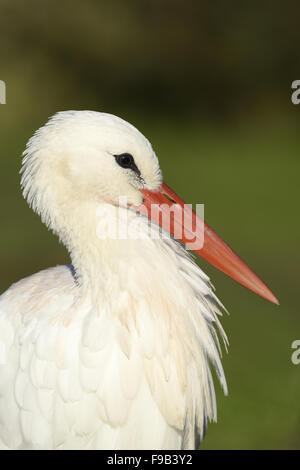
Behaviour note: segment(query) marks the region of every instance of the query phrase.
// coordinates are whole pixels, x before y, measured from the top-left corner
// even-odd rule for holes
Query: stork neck
[[[62,221],[64,229],[60,231],[61,239],[69,251],[79,285],[85,291],[89,291],[95,296],[101,295],[105,292],[118,289],[121,283],[128,282],[128,267],[133,265],[141,247],[139,240],[129,239],[120,232],[117,219],[120,215],[130,221],[137,216],[133,212],[107,204],[93,205],[89,204],[76,205]]]

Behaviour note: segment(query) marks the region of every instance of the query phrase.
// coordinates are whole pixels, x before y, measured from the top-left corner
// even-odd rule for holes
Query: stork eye
[[[119,155],[114,155],[116,159],[116,161],[120,166],[124,168],[128,168],[133,169],[134,165],[135,167],[134,159],[132,155],[128,153],[124,153]]]
[[[115,158],[117,163],[123,168],[132,170],[142,181],[143,179],[140,171],[136,165],[134,159],[132,155],[128,153],[123,153],[119,155],[114,155]]]

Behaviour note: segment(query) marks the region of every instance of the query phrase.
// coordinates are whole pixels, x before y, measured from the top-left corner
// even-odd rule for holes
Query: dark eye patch
[[[138,168],[135,163],[134,159],[132,155],[128,153],[121,153],[123,154],[115,155],[114,156],[115,158],[117,163],[123,168],[132,170],[133,171],[137,174],[139,178],[141,178],[141,174]]]

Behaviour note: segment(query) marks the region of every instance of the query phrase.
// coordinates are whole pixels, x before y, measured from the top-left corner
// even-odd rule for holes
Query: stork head
[[[109,114],[90,111],[67,111],[58,113],[51,118],[45,126],[39,129],[29,141],[24,154],[22,183],[25,196],[33,209],[42,215],[51,210],[51,206],[60,205],[68,210],[67,201],[103,201],[117,205],[120,196],[126,196],[129,204],[138,205],[142,203],[143,197],[140,189],[158,190],[162,183],[162,177],[158,161],[149,141],[133,126],[120,118]]]
[[[157,158],[149,142],[134,126],[113,115],[89,111],[67,111],[58,113],[50,119],[46,125],[38,130],[28,142],[24,155],[22,171],[22,184],[24,196],[35,211],[41,215],[43,221],[55,232],[61,235],[62,227],[67,230],[66,225],[72,221],[72,214],[76,212],[76,206],[88,207],[103,203],[114,205],[118,205],[121,197],[125,197],[129,206],[141,207],[143,200],[151,218],[151,204],[167,207],[173,204],[183,209],[180,218],[175,213],[173,222],[167,228],[173,236],[175,224],[183,225],[186,218],[193,222],[198,216],[185,206],[184,202],[166,185],[162,183],[162,175]],[[204,232],[195,236],[205,240],[200,249],[194,251],[236,281],[274,303],[278,303],[277,299],[267,287],[245,263],[206,224],[202,225]],[[184,231],[180,241],[187,244],[188,240]],[[162,219],[158,218],[156,222],[166,228]]]

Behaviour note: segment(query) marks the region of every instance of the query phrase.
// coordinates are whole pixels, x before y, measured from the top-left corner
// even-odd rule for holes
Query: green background
[[[291,363],[291,343],[300,337],[299,284],[299,202],[300,146],[299,131],[300,107],[291,103],[291,82],[300,78],[299,41],[299,2],[177,1],[39,1],[35,0],[19,1],[0,0],[0,77],[7,85],[7,104],[0,105],[1,219],[1,247],[0,288],[3,292],[12,282],[46,267],[68,262],[68,254],[23,201],[19,186],[20,157],[29,136],[55,112],[67,109],[90,109],[117,114],[134,124],[150,139],[160,160],[165,181],[188,202],[205,203],[205,220],[240,254],[271,288],[280,300],[280,307],[274,306],[242,288],[199,259],[199,264],[209,274],[220,298],[230,312],[222,321],[229,338],[230,345],[228,354],[224,351],[223,361],[229,386],[229,397],[224,397],[217,383],[218,423],[209,426],[202,449],[300,449],[300,367]]]

